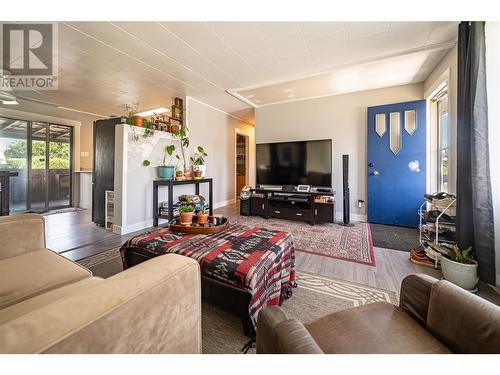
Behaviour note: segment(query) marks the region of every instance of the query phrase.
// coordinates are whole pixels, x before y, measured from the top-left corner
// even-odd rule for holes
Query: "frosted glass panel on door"
[[[389,139],[389,143],[390,149],[395,155],[399,152],[401,148],[401,133],[400,112],[390,112]]]
[[[386,116],[383,112],[382,114],[376,114],[375,119],[375,130],[377,134],[381,137],[385,134],[386,130]]]
[[[404,111],[405,117],[405,124],[404,126],[407,133],[411,135],[414,133],[417,127],[416,118],[416,111],[414,110]]]

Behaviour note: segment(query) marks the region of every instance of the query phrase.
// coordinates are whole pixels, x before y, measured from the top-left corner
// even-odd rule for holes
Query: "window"
[[[437,125],[438,149],[437,158],[438,156],[437,165],[438,169],[437,173],[438,179],[438,191],[449,192],[449,160],[450,128],[448,110],[448,98],[447,91],[445,90],[436,98],[437,110]]]

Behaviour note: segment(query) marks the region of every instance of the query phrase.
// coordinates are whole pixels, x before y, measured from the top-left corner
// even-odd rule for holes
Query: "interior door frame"
[[[249,135],[245,133],[239,129],[235,129],[234,136],[234,162],[235,168],[234,179],[235,195],[235,199],[239,197],[237,189],[237,143],[238,135],[245,137],[246,142],[245,153],[245,185],[249,185],[249,155],[250,139]]]

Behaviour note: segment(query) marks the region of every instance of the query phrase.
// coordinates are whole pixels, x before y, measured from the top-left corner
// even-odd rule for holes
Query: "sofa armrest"
[[[0,248],[0,260],[23,254],[31,251],[44,249],[46,247],[45,242],[45,231],[44,218],[42,215],[29,213],[31,214],[21,214],[17,215],[0,217],[0,237],[2,241]]]
[[[152,259],[100,282],[94,287],[59,300],[6,323],[0,326],[0,352],[5,353],[201,353],[201,286],[199,264],[191,258],[170,254]]]
[[[288,318],[281,308],[277,307],[268,307],[261,310],[258,315],[257,326],[256,348],[257,354],[319,354],[323,353],[306,328],[297,320]]]
[[[430,276],[423,274],[413,274],[415,275],[410,275],[404,278],[401,285],[400,298],[400,308],[402,309],[420,323],[425,326],[427,319],[430,298],[432,285],[438,281],[438,280]]]
[[[455,353],[472,354],[500,353],[500,307],[447,281],[443,280],[435,283],[432,287],[427,323],[427,329],[438,339]]]

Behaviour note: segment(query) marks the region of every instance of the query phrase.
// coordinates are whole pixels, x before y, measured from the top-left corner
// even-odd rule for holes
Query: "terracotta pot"
[[[198,219],[198,223],[200,224],[204,224],[208,223],[208,218],[209,214],[207,213],[204,214],[198,213],[197,217]]]
[[[140,116],[133,116],[134,124],[134,125],[139,127],[143,127],[144,122],[144,118]]]
[[[171,124],[170,127],[170,132],[173,133],[177,133],[178,129],[178,126],[176,125]]]
[[[191,180],[192,178],[192,174],[190,170],[185,170],[184,173],[184,175],[187,180]]]
[[[201,178],[202,176],[202,171],[200,170],[196,170],[192,173],[194,173],[194,177],[197,178]]]
[[[194,214],[193,212],[186,212],[184,213],[180,213],[180,223],[181,225],[185,225],[187,226],[192,224],[192,222]]]

